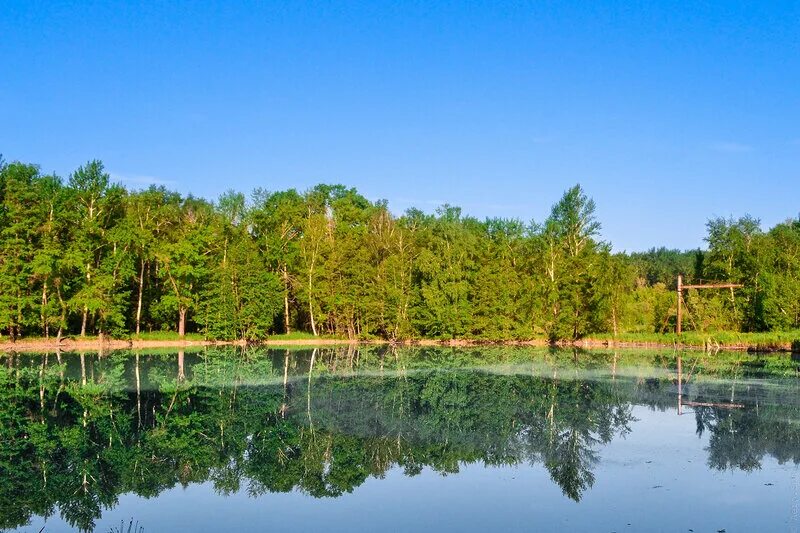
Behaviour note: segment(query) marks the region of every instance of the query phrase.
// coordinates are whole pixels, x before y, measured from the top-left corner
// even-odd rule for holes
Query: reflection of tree
[[[131,492],[150,498],[173,486],[210,480],[221,494],[246,489],[251,495],[298,490],[315,497],[335,497],[353,490],[371,476],[380,477],[395,466],[412,476],[427,468],[445,474],[457,473],[462,465],[477,462],[489,465],[542,464],[567,497],[577,500],[592,487],[600,447],[630,430],[632,404],[643,404],[659,410],[675,404],[672,378],[626,375],[624,356],[554,352],[545,354],[542,371],[527,373],[467,369],[461,351],[419,351],[412,360],[396,353],[350,349],[346,351],[270,352],[268,357],[254,352],[183,354],[176,365],[175,354],[133,356],[125,355],[5,356],[0,372],[0,528],[24,525],[31,516],[59,514],[76,528],[91,530],[104,509],[115,506],[119,494]],[[699,432],[710,432],[709,465],[714,468],[756,469],[766,453],[782,461],[800,461],[799,409],[779,388],[761,389],[751,382],[736,400],[755,408],[738,409],[694,408]],[[688,394],[697,399],[730,397],[730,389],[716,383],[691,383]],[[508,353],[488,350],[474,356],[486,364],[493,357],[508,364]],[[600,369],[614,374],[608,379],[585,376]],[[659,363],[669,368],[670,358]]]
[[[559,485],[567,496],[577,501],[587,489],[594,485],[594,476],[592,469],[598,461],[596,451],[597,445],[609,443],[616,434],[623,435],[630,431],[629,426],[633,419],[629,406],[609,395],[614,390],[604,387],[593,387],[583,382],[563,382],[553,379],[548,385],[545,406],[547,413],[543,421],[533,423],[529,435],[531,449],[542,461],[550,473],[552,480]]]
[[[800,432],[797,427],[797,420],[787,420],[785,410],[767,406],[758,409],[728,409],[713,407],[704,407],[694,408],[699,432],[710,431],[708,451],[708,466],[719,470],[736,469],[748,471],[760,469],[764,455],[770,455],[781,463],[790,462],[800,465]]]
[[[567,496],[574,500],[578,501],[585,490],[593,486],[595,477],[590,468],[597,463],[597,458],[593,449],[584,443],[582,437],[577,431],[572,430],[560,436],[553,444],[546,455],[545,464],[549,471],[554,482],[558,484]]]
[[[381,461],[387,465],[378,474],[395,464],[401,465],[412,475],[426,465],[442,473],[456,473],[462,463],[479,461],[491,465],[517,464],[523,462],[542,462],[567,495],[576,499],[593,483],[592,470],[596,462],[595,447],[626,431],[631,420],[629,406],[614,398],[611,384],[575,382],[517,376],[501,376],[471,371],[427,371],[400,377],[382,377],[320,378],[315,384],[313,406],[316,431],[325,428],[335,435],[360,436],[362,449],[372,449],[373,465]],[[337,465],[332,460],[329,465],[332,472]]]

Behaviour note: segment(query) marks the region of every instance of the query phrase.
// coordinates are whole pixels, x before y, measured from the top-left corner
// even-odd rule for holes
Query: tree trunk
[[[614,337],[616,338],[618,334],[618,330],[617,317],[616,309],[612,307],[613,332]]]
[[[317,337],[317,332],[313,311],[313,307],[311,299],[309,297],[309,305],[310,319],[312,330],[313,335]]]
[[[310,315],[310,319],[312,330],[313,335],[316,336],[318,335],[313,311],[312,285],[312,274],[309,270],[308,283],[309,311]]]
[[[181,338],[185,337],[186,319],[187,309],[182,307],[179,310],[179,320],[178,329],[179,337]]]
[[[61,309],[59,323],[59,328],[57,334],[57,336],[59,343],[62,336],[64,326],[66,323],[66,318],[67,308],[61,294],[60,285],[56,283],[56,291],[59,303]]]
[[[284,313],[285,331],[288,335],[290,332],[290,325],[289,302],[289,287],[288,274],[287,269],[285,264],[283,270],[283,278],[285,287],[284,298]]]
[[[80,335],[81,337],[85,337],[86,333],[86,329],[88,317],[88,308],[84,305],[82,319],[81,331]]]
[[[140,328],[142,307],[143,293],[144,276],[145,268],[145,260],[142,258],[141,263],[139,281],[138,300],[137,304],[136,319],[136,335],[138,336],[140,333]]]
[[[15,325],[16,331],[16,337],[21,338],[22,334],[22,326],[23,320],[21,300],[22,302],[22,296],[20,291],[18,287],[17,294],[17,306],[16,327]]]
[[[81,332],[81,337],[85,337],[88,315],[88,307],[84,304],[83,312]],[[91,270],[90,264],[86,264],[86,275],[87,285],[91,285]]]
[[[308,291],[309,307],[310,319],[312,330],[313,335],[316,336],[318,335],[315,322],[313,311],[312,283],[313,279],[313,272],[314,266],[316,259],[316,255],[318,248],[317,246],[312,257],[311,263],[308,274]]]
[[[41,317],[45,338],[49,340],[49,325],[47,320],[46,311],[46,307],[48,302],[47,295],[47,290],[48,286],[46,280],[43,285],[42,297],[41,308]]]

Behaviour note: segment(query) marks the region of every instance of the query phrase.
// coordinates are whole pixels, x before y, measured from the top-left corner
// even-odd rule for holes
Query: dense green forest
[[[636,405],[663,412],[676,409],[675,379],[680,353],[654,354],[513,349],[420,349],[355,348],[284,350],[229,349],[156,355],[122,351],[109,354],[0,354],[0,480],[0,529],[27,525],[33,516],[60,516],[76,529],[92,530],[105,509],[115,508],[124,493],[152,498],[173,487],[208,482],[222,495],[245,491],[252,496],[298,491],[316,498],[339,497],[397,467],[410,477],[429,469],[446,476],[474,463],[489,466],[540,464],[568,498],[578,501],[594,486],[603,447],[632,432]],[[698,441],[707,433],[706,466],[717,471],[759,469],[764,462],[800,464],[800,408],[797,391],[798,362],[789,357],[756,358],[724,353],[710,357],[698,352],[684,357],[683,367],[694,369],[684,399],[707,403],[693,407]],[[734,401],[743,408],[726,408]]]
[[[36,165],[0,162],[0,332],[15,339],[25,336],[105,335],[124,336],[151,331],[199,332],[212,339],[263,339],[269,334],[301,330],[323,335],[369,338],[573,339],[595,333],[658,332],[675,329],[675,277],[682,272],[688,280],[721,280],[744,283],[744,289],[689,293],[685,329],[701,331],[776,331],[800,327],[800,219],[791,220],[764,231],[754,218],[709,220],[706,251],[651,250],[645,253],[612,253],[611,244],[602,241],[594,203],[578,185],[567,190],[542,223],[500,218],[481,220],[463,215],[460,209],[446,204],[430,215],[414,208],[397,217],[384,201],[372,202],[343,185],[319,185],[305,192],[255,190],[250,196],[230,191],[213,202],[156,187],[132,191],[114,183],[99,161],[91,161],[64,179],[42,173]]]

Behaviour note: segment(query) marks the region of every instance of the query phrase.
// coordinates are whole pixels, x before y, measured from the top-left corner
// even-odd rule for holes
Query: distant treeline
[[[120,336],[155,330],[199,331],[210,338],[261,339],[271,333],[299,330],[352,337],[509,339],[539,337],[570,339],[596,333],[671,331],[675,325],[675,278],[682,272],[688,282],[704,279],[744,283],[743,289],[689,293],[685,330],[769,331],[796,328],[800,325],[800,220],[790,220],[764,232],[755,218],[709,220],[706,251],[651,250],[645,253],[612,253],[610,245],[600,240],[594,203],[578,185],[568,190],[541,224],[500,218],[482,220],[462,215],[460,208],[444,205],[433,216],[412,208],[400,216],[392,215],[385,201],[372,202],[343,185],[319,185],[305,192],[255,190],[249,199],[242,193],[228,192],[213,202],[155,187],[135,192],[113,183],[99,161],[90,161],[66,179],[42,174],[36,165],[0,162],[0,333],[13,337],[98,334]]]

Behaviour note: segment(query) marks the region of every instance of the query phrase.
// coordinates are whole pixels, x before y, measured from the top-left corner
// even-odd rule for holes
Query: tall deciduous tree
[[[290,333],[293,324],[290,307],[298,280],[293,276],[297,273],[300,253],[299,241],[303,235],[303,218],[305,211],[303,199],[294,189],[272,193],[258,189],[254,194],[255,205],[250,213],[251,230],[262,257],[269,267],[280,277],[283,287],[283,323],[285,332]]]
[[[543,225],[535,228],[536,245],[534,255],[543,259],[536,267],[540,277],[542,316],[539,321],[544,332],[552,339],[576,338],[590,331],[592,307],[594,300],[594,285],[599,273],[600,253],[607,251],[607,245],[594,240],[599,234],[600,224],[595,217],[595,204],[584,192],[580,186],[576,185],[567,191],[553,207],[549,216]]]
[[[161,281],[165,286],[158,305],[161,312],[175,316],[179,336],[186,336],[188,313],[197,309],[199,301],[199,292],[209,276],[209,259],[212,234],[210,226],[214,208],[205,201],[190,197],[184,200],[180,206],[171,212],[170,226],[158,246],[156,253]]]
[[[181,201],[180,196],[161,187],[152,186],[146,190],[130,194],[127,203],[126,222],[133,236],[131,243],[136,263],[136,280],[134,312],[134,333],[140,334],[142,327],[142,317],[144,313],[146,282],[149,278],[148,274],[156,270],[156,253],[171,223],[173,223]]]

